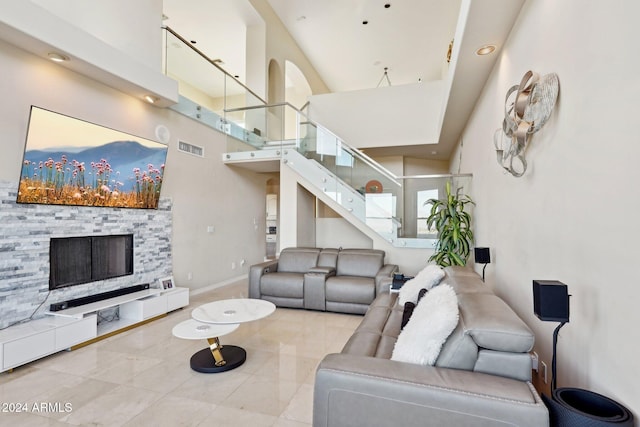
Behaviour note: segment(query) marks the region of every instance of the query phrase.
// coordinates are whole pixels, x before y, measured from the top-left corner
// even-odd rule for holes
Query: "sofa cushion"
[[[278,272],[298,273],[303,274],[313,267],[317,265],[318,256],[320,252],[320,249],[312,248],[286,248],[281,251],[278,261]]]
[[[260,283],[260,290],[262,294],[272,296],[287,298],[303,298],[303,289],[304,276],[298,273],[287,273],[277,272],[275,273],[268,273],[263,276]]]
[[[468,267],[454,266],[456,267],[447,267],[444,269],[446,276],[443,281],[453,287],[458,295],[465,293],[475,293],[494,294],[480,279],[477,273]]]
[[[337,265],[337,258],[339,253],[339,249],[330,248],[322,249],[319,255],[317,265],[321,267],[330,267],[335,269]]]
[[[439,283],[445,275],[444,269],[437,265],[432,264],[427,266],[422,270],[413,278],[407,281],[399,290],[398,304],[404,306],[406,302],[411,302],[417,304],[418,300],[418,296],[421,289],[430,289]]]
[[[336,274],[346,276],[370,277],[374,278],[384,264],[385,252],[381,250],[367,249],[345,249],[339,252],[337,262]]]
[[[439,367],[468,370],[473,370],[477,360],[479,350],[477,345],[471,337],[465,333],[464,322],[464,318],[460,312],[458,324],[446,341],[441,350],[435,365]]]
[[[465,333],[471,336],[479,347],[497,351],[518,352],[529,352],[533,347],[535,337],[529,328],[502,299],[493,294],[459,294],[458,298],[461,316],[464,320]]]
[[[450,286],[442,285],[434,288],[418,303],[408,323],[399,335],[396,342],[391,359],[393,360],[424,365],[434,365],[437,359],[443,344],[458,324],[458,306],[456,294]]]
[[[369,304],[375,299],[375,285],[374,280],[366,277],[346,276],[335,276],[327,278],[325,285],[326,293],[326,300],[349,303]]]

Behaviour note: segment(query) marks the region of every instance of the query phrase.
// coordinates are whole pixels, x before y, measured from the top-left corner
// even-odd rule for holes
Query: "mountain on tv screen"
[[[32,106],[31,110],[17,198],[17,203],[24,203],[133,208],[157,208],[161,190],[167,152],[167,146],[158,142],[138,137],[71,117]]]

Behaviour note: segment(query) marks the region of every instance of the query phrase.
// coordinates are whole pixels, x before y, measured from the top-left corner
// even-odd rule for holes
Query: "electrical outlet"
[[[547,368],[547,364],[543,361],[540,362],[541,367],[541,371],[543,371],[539,374],[542,375],[545,384],[548,384]]]
[[[234,269],[236,269],[236,263],[234,262],[231,263],[231,268]]]
[[[538,372],[539,368],[539,357],[538,355],[535,351],[531,353],[532,369],[533,370],[537,372]]]
[[[188,272],[187,275],[187,280],[192,280],[193,276],[191,272]]]

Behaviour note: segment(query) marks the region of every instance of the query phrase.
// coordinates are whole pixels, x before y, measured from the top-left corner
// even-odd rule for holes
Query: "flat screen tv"
[[[23,203],[157,209],[162,184],[167,150],[166,145],[44,109],[32,105],[30,114],[17,198],[17,203]]]
[[[50,239],[50,277],[49,286],[50,290],[133,274],[133,234],[123,235],[91,236],[55,238]]]

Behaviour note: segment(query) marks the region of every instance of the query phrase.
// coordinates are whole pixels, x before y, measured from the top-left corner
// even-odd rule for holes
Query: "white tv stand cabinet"
[[[171,290],[148,289],[80,306],[53,312],[47,310],[45,317],[7,328],[0,332],[0,373],[32,361],[71,347],[103,338],[164,315],[169,312],[187,306],[189,302],[189,288],[175,288]],[[98,324],[97,311],[119,306],[119,320]]]

